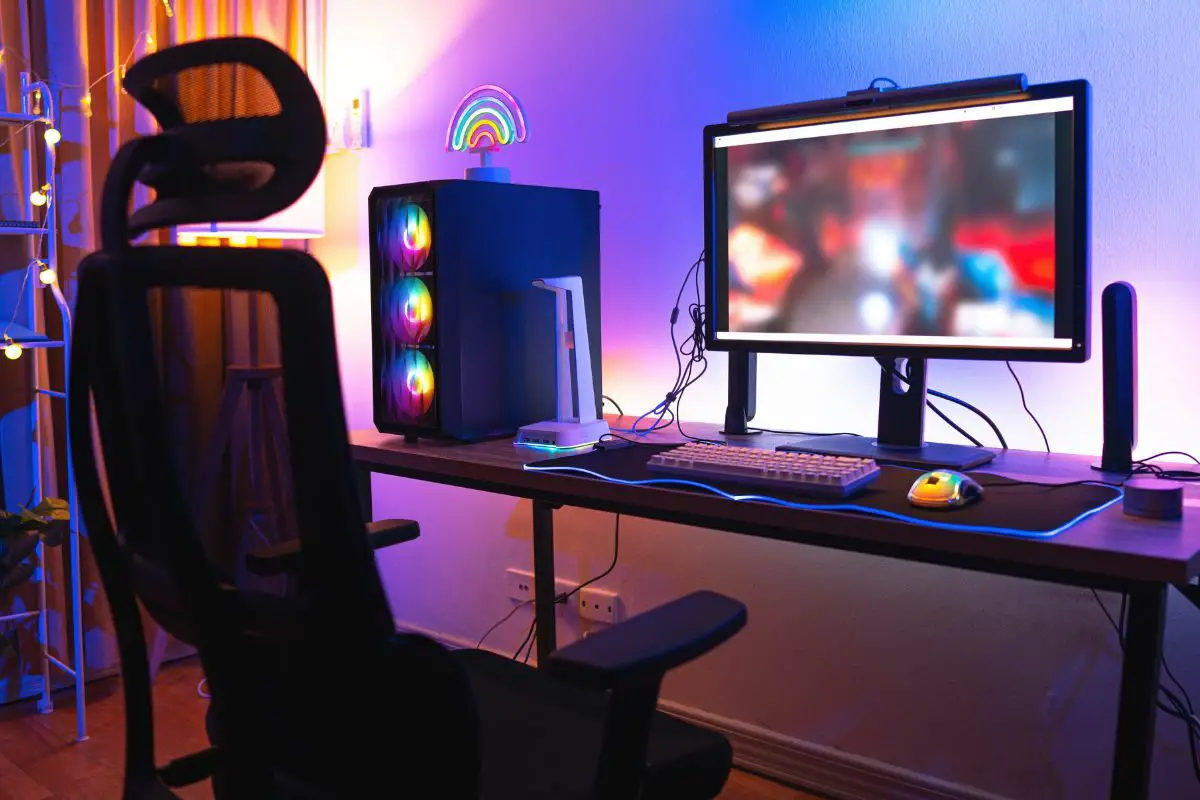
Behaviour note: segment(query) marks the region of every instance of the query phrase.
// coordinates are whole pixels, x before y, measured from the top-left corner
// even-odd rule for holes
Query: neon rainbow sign
[[[487,84],[475,88],[462,98],[450,120],[446,140],[446,151],[492,152],[515,142],[524,142],[527,135],[526,121],[520,104],[513,95],[499,86]]]

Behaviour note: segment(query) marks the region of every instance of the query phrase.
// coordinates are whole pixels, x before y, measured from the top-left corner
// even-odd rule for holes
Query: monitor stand
[[[779,446],[778,450],[875,459],[878,463],[921,468],[943,468],[966,470],[985,464],[996,457],[993,451],[978,447],[925,442],[923,438],[924,413],[926,400],[926,361],[922,359],[907,360],[880,358],[881,372],[878,434],[876,438],[845,435],[812,438]],[[902,370],[906,370],[907,380],[901,378]]]

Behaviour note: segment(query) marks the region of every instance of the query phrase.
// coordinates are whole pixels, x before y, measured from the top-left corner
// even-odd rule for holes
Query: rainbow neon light
[[[417,277],[407,276],[397,282],[391,289],[389,315],[392,334],[401,344],[417,344],[424,340],[430,331],[433,313],[432,299],[426,284]]]
[[[522,108],[514,96],[499,86],[487,84],[475,88],[460,101],[451,118],[446,137],[446,150],[451,151],[490,152],[515,142],[524,142],[527,134],[526,122]]]
[[[422,267],[429,255],[432,237],[431,228],[428,216],[422,207],[413,203],[405,203],[396,208],[389,207],[385,212],[387,217],[381,231],[384,249],[394,265],[406,272],[416,271]]]
[[[392,410],[397,416],[414,421],[426,414],[431,408],[434,397],[434,375],[432,367],[424,354],[420,350],[409,349],[401,352],[392,364],[388,380]]]

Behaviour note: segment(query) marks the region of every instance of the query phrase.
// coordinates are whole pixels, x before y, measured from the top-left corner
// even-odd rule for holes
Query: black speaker
[[[1127,473],[1132,471],[1132,452],[1136,443],[1137,407],[1137,328],[1136,293],[1130,283],[1116,282],[1105,287],[1101,297],[1103,388],[1103,447],[1099,470]]]
[[[584,287],[592,363],[597,366],[594,403],[599,410],[601,388],[600,377],[599,196],[593,191],[462,180],[444,180],[375,188],[369,198],[373,349],[374,419],[380,432],[470,440],[512,434],[522,425],[556,417],[555,297],[531,284],[536,279],[579,274]]]

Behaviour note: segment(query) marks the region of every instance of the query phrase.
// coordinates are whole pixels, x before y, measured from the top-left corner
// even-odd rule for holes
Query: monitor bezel
[[[968,345],[928,345],[741,340],[717,339],[715,306],[716,298],[716,187],[714,161],[714,139],[719,136],[757,131],[801,121],[812,124],[881,115],[878,106],[863,112],[827,112],[785,120],[774,120],[759,124],[717,124],[704,127],[705,237],[705,265],[707,314],[704,333],[707,349],[716,351],[788,353],[794,354],[975,360],[1081,363],[1090,358],[1091,301],[1090,224],[1090,85],[1085,79],[1032,86],[1011,98],[980,97],[966,103],[956,102],[954,107],[995,104],[999,100],[1028,100],[1063,97],[1073,98],[1072,161],[1073,174],[1072,245],[1075,262],[1083,267],[1076,270],[1072,290],[1074,310],[1070,349],[981,347]],[[946,101],[936,103],[887,109],[886,115],[899,116],[947,106]]]

